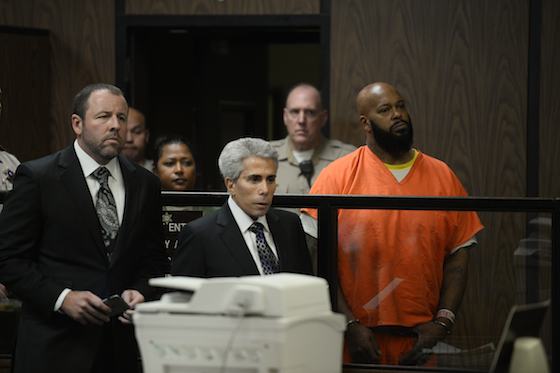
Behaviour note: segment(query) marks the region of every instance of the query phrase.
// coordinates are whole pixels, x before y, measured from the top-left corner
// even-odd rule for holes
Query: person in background
[[[13,180],[16,170],[20,163],[17,158],[13,155],[9,153],[0,145],[0,192],[6,192],[12,189]],[[0,118],[1,120],[2,106],[2,90],[0,87]],[[2,209],[2,204],[0,202],[0,213]]]
[[[283,119],[288,133],[286,138],[280,140],[272,141],[271,144],[279,154],[279,161],[277,178],[278,186],[277,192],[286,193],[307,194],[311,186],[323,168],[336,159],[357,149],[352,145],[346,144],[338,140],[328,139],[323,136],[321,132],[326,123],[328,115],[322,105],[320,93],[313,85],[301,83],[292,88],[287,96],[285,107],[283,111]]]
[[[85,87],[74,98],[71,126],[77,138],[72,145],[51,155],[21,164],[17,169],[13,188],[0,215],[0,280],[22,303],[22,314],[19,325],[14,364],[14,373],[81,373],[138,372],[138,356],[133,327],[130,323],[131,310],[111,315],[112,309],[102,299],[118,294],[131,308],[154,295],[147,280],[167,274],[169,262],[163,248],[160,183],[156,176],[120,155],[126,132],[128,105],[120,89],[110,84],[93,84]]]
[[[13,155],[9,153],[0,145],[0,192],[8,192],[12,189],[13,183],[13,179],[15,175],[16,170],[20,163],[18,159]],[[0,283],[0,301],[5,300],[8,296],[8,292],[5,286]],[[2,104],[2,90],[0,87],[0,118],[1,120]],[[0,200],[0,213],[3,208],[3,204]]]
[[[160,178],[162,190],[188,191],[194,189],[196,184],[196,163],[190,147],[186,139],[178,135],[163,135],[156,140],[154,144],[154,167],[153,172]]]
[[[427,361],[423,351],[432,347],[450,333],[466,286],[469,251],[477,242],[475,236],[483,227],[475,212],[444,211],[366,210],[345,209],[338,212],[338,273],[340,285],[339,310],[346,314],[348,322],[345,334],[348,362],[419,365]],[[319,176],[309,194],[379,195],[406,196],[467,196],[466,192],[458,178],[446,164],[413,148],[413,126],[404,99],[394,87],[386,83],[373,83],[364,87],[357,96],[359,119],[366,136],[366,145],[328,165]],[[316,219],[316,210],[303,210]]]
[[[15,175],[16,170],[20,163],[18,159],[13,155],[8,152],[0,145],[0,192],[7,192],[11,190],[13,185],[13,179]],[[2,204],[0,202],[0,213],[2,209]]]
[[[171,274],[200,277],[208,277],[264,275],[280,272],[290,272],[311,274],[311,263],[301,223],[297,215],[290,212],[270,208],[276,187],[277,153],[267,141],[254,138],[242,138],[226,144],[218,160],[219,168],[230,196],[226,204],[217,211],[196,220],[186,225],[179,237],[178,249],[173,259]]]
[[[147,145],[149,141],[150,132],[146,125],[145,114],[130,106],[128,114],[128,121],[125,142],[121,153],[130,160],[140,165],[148,170],[152,171],[153,167],[153,161],[146,158],[147,149]]]

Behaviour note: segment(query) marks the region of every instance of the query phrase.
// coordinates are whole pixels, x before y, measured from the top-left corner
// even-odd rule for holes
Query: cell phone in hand
[[[113,295],[103,300],[104,304],[111,308],[110,317],[120,316],[122,314],[127,310],[130,309],[129,305],[118,295]]]

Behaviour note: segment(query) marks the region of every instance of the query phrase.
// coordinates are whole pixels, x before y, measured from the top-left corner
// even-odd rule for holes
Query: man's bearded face
[[[369,121],[375,141],[383,150],[390,154],[401,154],[410,150],[413,143],[413,129],[411,119],[407,120],[399,119],[392,123],[388,131],[385,130],[378,124],[374,120],[370,119]]]

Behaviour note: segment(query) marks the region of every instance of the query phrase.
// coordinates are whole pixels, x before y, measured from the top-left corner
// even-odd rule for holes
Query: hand
[[[83,325],[91,324],[100,325],[110,321],[110,308],[104,304],[102,300],[94,294],[88,291],[70,291],[65,297],[60,310],[73,319]]]
[[[123,292],[121,296],[124,301],[130,306],[130,309],[126,311],[118,318],[122,323],[127,324],[131,324],[132,317],[134,310],[136,304],[143,303],[145,299],[143,295],[139,291],[131,289],[128,289]]]
[[[345,334],[350,355],[353,363],[378,363],[381,355],[381,352],[375,340],[373,332],[367,327],[358,323],[353,323],[347,327]]]
[[[8,292],[6,288],[3,284],[0,283],[0,300],[7,299],[8,297]]]
[[[421,365],[425,363],[429,356],[429,354],[423,352],[423,350],[431,348],[439,341],[444,339],[447,334],[447,330],[442,326],[431,321],[426,323],[418,325],[415,329],[418,335],[416,343],[412,350],[403,356],[399,361],[399,365]]]

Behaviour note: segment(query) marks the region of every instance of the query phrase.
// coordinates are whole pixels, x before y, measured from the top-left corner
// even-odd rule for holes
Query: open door
[[[247,136],[258,137],[271,140],[285,136],[282,113],[286,93],[291,86],[302,81],[308,82],[321,88],[321,59],[318,28],[254,27],[205,27],[175,28],[136,27],[128,29],[129,101],[146,114],[152,140],[162,133],[169,132],[183,134],[193,144],[197,166],[199,190],[225,190],[217,165],[217,159],[221,150],[226,143],[234,139]]]

